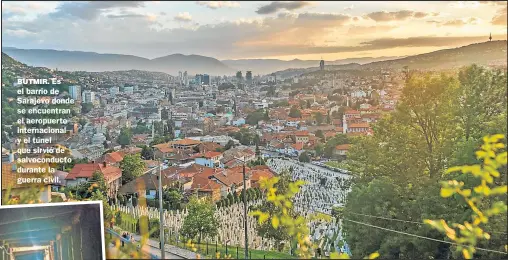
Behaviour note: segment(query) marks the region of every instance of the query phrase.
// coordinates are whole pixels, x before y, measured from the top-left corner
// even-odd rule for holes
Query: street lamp
[[[245,246],[245,252],[244,250],[245,255],[245,259],[248,259],[248,241],[247,215],[247,209],[246,190],[246,175],[245,160],[239,160],[243,162],[243,194],[244,214],[244,226]],[[240,159],[236,158],[234,158],[238,160]]]
[[[165,245],[164,236],[164,228],[165,224],[164,221],[163,206],[162,185],[162,172],[161,167],[162,169],[162,165],[159,160],[157,166],[143,173],[145,174],[149,172],[153,171],[157,169],[159,170],[158,180],[159,204],[160,222],[159,224],[161,228],[160,231],[160,243],[161,255],[161,259],[165,259],[165,250],[164,243]]]

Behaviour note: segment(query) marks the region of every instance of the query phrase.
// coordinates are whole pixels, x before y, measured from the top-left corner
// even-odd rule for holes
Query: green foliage
[[[322,114],[318,112],[319,113],[315,113],[314,115],[314,119],[316,120],[317,125],[321,125],[323,122],[325,118],[324,118],[323,114]]]
[[[315,136],[319,138],[324,139],[325,137],[322,130],[318,130],[315,132]]]
[[[305,162],[307,163],[311,161],[311,159],[307,152],[305,151],[301,153],[298,158],[300,162]]]
[[[297,107],[293,106],[294,107],[291,107],[290,111],[288,115],[290,116],[288,117],[297,118],[301,118],[301,112]]]
[[[269,120],[266,113],[263,109],[261,109],[259,110],[254,112],[247,115],[246,119],[246,123],[250,125],[257,125],[259,121],[264,120]]]
[[[130,144],[131,144],[132,133],[130,129],[126,128],[122,128],[119,135],[117,139],[117,142],[124,147]]]
[[[168,201],[166,202],[169,203],[169,207],[172,209],[179,209],[181,203],[183,198],[183,194],[179,191],[175,189],[167,189],[169,190],[165,190],[163,194],[164,201]]]
[[[113,220],[114,214],[110,207],[109,206],[106,196],[104,196],[101,192],[97,190],[92,195],[89,200],[92,201],[102,201],[103,207],[103,213],[104,223],[109,223]]]
[[[172,140],[173,140],[172,134],[167,136],[156,136],[150,144],[150,146],[152,146],[163,143],[166,143]]]
[[[326,157],[331,158],[334,156],[335,147],[338,145],[345,144],[349,144],[350,142],[349,138],[344,134],[340,133],[338,133],[332,138],[328,140],[327,141],[324,146],[323,153]]]
[[[233,140],[229,140],[226,144],[225,146],[225,150],[228,150],[232,148],[233,146],[234,148],[234,142]]]
[[[192,197],[187,205],[188,213],[184,220],[182,228],[182,234],[185,234],[186,237],[190,239],[194,239],[198,236],[198,242],[199,244],[202,238],[211,238],[215,236],[218,231],[219,223],[215,217],[215,205],[206,199],[200,199],[193,196]]]
[[[81,106],[81,110],[82,114],[88,114],[93,108],[93,104],[91,103],[82,103]]]
[[[267,190],[266,202],[260,207],[249,213],[257,218],[261,227],[257,232],[263,232],[263,237],[272,237],[277,240],[283,238],[284,240],[289,239],[297,241],[298,245],[297,253],[300,258],[308,258],[312,255],[310,249],[312,245],[309,238],[309,230],[306,221],[304,217],[295,215],[291,198],[299,192],[300,188],[304,183],[303,181],[291,182],[281,189],[277,189],[276,185],[279,181],[279,177],[274,177],[270,179],[260,181],[261,187]],[[266,230],[262,229],[264,225]]]
[[[316,156],[322,156],[324,154],[324,150],[325,146],[321,143],[319,143],[315,145],[314,150]]]
[[[454,74],[418,73],[414,72],[409,74],[396,111],[385,116],[372,126],[375,134],[371,136],[354,138],[345,163],[346,168],[354,174],[354,186],[348,196],[343,215],[351,219],[360,217],[351,213],[359,213],[388,218],[404,219],[421,222],[425,219],[438,219],[443,218],[453,223],[461,223],[474,216],[474,210],[464,208],[462,196],[454,195],[447,199],[441,197],[436,183],[443,181],[458,184],[463,183],[463,188],[472,190],[482,182],[470,175],[462,175],[457,173],[443,174],[451,165],[478,164],[479,160],[469,156],[481,144],[473,137],[506,131],[506,101],[482,102],[481,111],[500,111],[499,116],[487,117],[483,114],[481,125],[472,124],[470,130],[471,136],[466,138],[465,124],[459,111],[465,102],[464,93],[469,94],[464,79],[460,80]],[[346,221],[344,225],[347,240],[354,255],[365,255],[377,249],[384,258],[448,258],[454,251],[452,246],[383,231]],[[419,225],[362,217],[359,221],[396,230],[440,240],[445,238],[442,233],[426,225]],[[494,249],[503,249],[506,243],[506,236],[492,234],[490,241],[478,240],[477,246]],[[506,230],[506,215],[491,220],[482,226],[487,230]],[[478,250],[473,257],[496,258],[498,254]],[[481,203],[483,208],[490,208],[495,201],[490,198]],[[479,95],[486,98],[496,92],[486,87],[487,93]],[[495,182],[501,186],[506,185],[506,178],[501,178]],[[499,102],[504,102],[504,108],[499,110]],[[479,76],[468,76],[474,79],[478,80]],[[470,73],[466,67],[463,73]],[[466,116],[477,117],[471,114]]]
[[[346,107],[345,106],[341,106],[337,111],[332,112],[332,118],[337,119],[341,119],[342,121],[344,113],[346,109]]]
[[[254,133],[245,128],[243,128],[239,131],[234,133],[232,133],[229,135],[240,141],[241,144],[246,145],[251,145],[255,143],[256,138],[257,134]]]
[[[286,241],[291,239],[288,229],[284,227],[279,228],[272,226],[271,221],[263,221],[258,227],[257,231],[260,236],[264,238],[270,238],[275,240],[278,246],[282,241]],[[267,200],[263,200],[262,204],[252,208],[253,211],[258,211],[263,212],[272,216],[277,216],[277,217],[283,213],[283,209],[279,207],[275,202]],[[288,191],[290,187],[291,179],[289,172],[285,171],[280,173],[279,179],[278,179],[273,188],[278,190],[280,193],[284,193]],[[293,209],[288,209],[286,212],[288,217],[295,218],[299,216]]]
[[[485,127],[484,124],[490,121],[494,116],[506,111],[507,95],[507,73],[500,70],[490,70],[477,65],[473,65],[461,69],[458,76],[460,86],[458,94],[456,114],[459,119],[460,125],[465,133],[465,138],[467,141],[471,137],[478,140],[481,137]]]
[[[141,158],[139,154],[133,154],[129,155],[125,155],[123,159],[120,163],[120,167],[122,170],[122,182],[123,184],[127,183],[140,176],[144,173],[145,168],[145,164],[143,160]]]
[[[141,153],[141,157],[146,160],[153,160],[154,158],[154,152],[152,148],[147,146],[143,146]]]
[[[424,222],[444,233],[449,239],[458,243],[457,250],[462,253],[464,258],[471,259],[476,251],[475,247],[479,240],[484,239],[490,239],[492,235],[482,229],[482,225],[487,224],[490,218],[507,212],[506,198],[507,190],[507,185],[498,185],[494,180],[501,177],[499,170],[504,169],[507,164],[507,153],[505,149],[505,144],[498,141],[504,139],[503,134],[502,135],[487,136],[483,138],[484,143],[481,150],[476,152],[477,159],[482,161],[482,164],[469,165],[452,167],[447,170],[448,173],[457,172],[464,174],[470,174],[476,178],[480,179],[481,183],[471,189],[464,187],[465,183],[460,181],[455,180],[443,181],[440,194],[443,198],[447,198],[457,194],[464,198],[465,202],[473,212],[471,216],[472,222],[465,221],[463,224],[453,223],[451,228],[444,219],[438,221],[426,219]],[[501,195],[502,199],[491,200],[490,197],[498,197]],[[500,153],[497,152],[505,150]]]

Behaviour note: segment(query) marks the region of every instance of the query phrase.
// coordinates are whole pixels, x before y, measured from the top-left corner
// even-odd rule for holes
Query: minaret
[[[492,37],[491,32],[489,36],[489,41],[492,41]]]
[[[347,99],[346,106],[349,107],[349,98],[350,97],[346,96]]]
[[[347,132],[347,122],[345,114],[343,116],[343,134],[346,134]]]

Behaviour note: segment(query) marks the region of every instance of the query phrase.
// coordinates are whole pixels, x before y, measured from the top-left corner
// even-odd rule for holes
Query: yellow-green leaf
[[[375,252],[371,254],[368,256],[368,259],[374,259],[378,258],[380,254],[377,252]]]
[[[471,255],[467,249],[463,249],[462,252],[465,259],[470,259],[472,258]]]
[[[450,188],[442,188],[440,193],[441,197],[445,198],[448,197],[452,196],[454,193],[454,189]]]
[[[455,171],[460,171],[462,170],[462,166],[454,166],[456,167],[451,167],[447,169],[446,173],[457,172]]]
[[[471,190],[469,189],[465,189],[467,190],[462,190],[462,192],[463,196],[468,197],[471,195]]]
[[[496,187],[491,190],[491,194],[493,195],[498,194],[504,194],[508,192],[508,186],[505,185],[503,186]]]
[[[271,221],[272,225],[275,229],[277,229],[279,225],[279,218],[277,216],[273,216]]]
[[[261,213],[259,216],[259,223],[261,224],[265,222],[269,217],[269,214],[265,213]]]

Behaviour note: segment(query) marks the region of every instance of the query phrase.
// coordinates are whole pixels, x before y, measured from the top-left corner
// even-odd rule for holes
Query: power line
[[[381,219],[393,221],[397,221],[402,222],[415,224],[419,225],[423,225],[425,223],[406,220],[397,219],[384,217],[379,216],[375,216],[366,214],[357,213],[348,211],[347,213],[364,216],[368,217]],[[505,234],[505,235],[508,233],[503,232],[489,231],[485,231],[490,233]]]
[[[365,214],[357,213],[348,211],[347,213],[351,213],[352,214],[364,216],[368,217],[381,219],[395,221],[403,222],[407,223],[411,223],[421,225],[424,223],[418,222],[405,220],[389,218],[378,216],[369,215]]]
[[[458,246],[467,247],[469,246],[461,244],[437,239],[421,236],[400,231],[385,228],[373,225],[366,223],[356,221],[345,218],[344,219],[344,220],[358,224],[376,228],[387,231],[394,232],[400,234],[411,236],[419,238],[433,241],[438,242],[445,243]],[[504,254],[508,254],[508,253],[500,251],[482,248],[476,247],[472,247],[476,249],[489,252]]]

